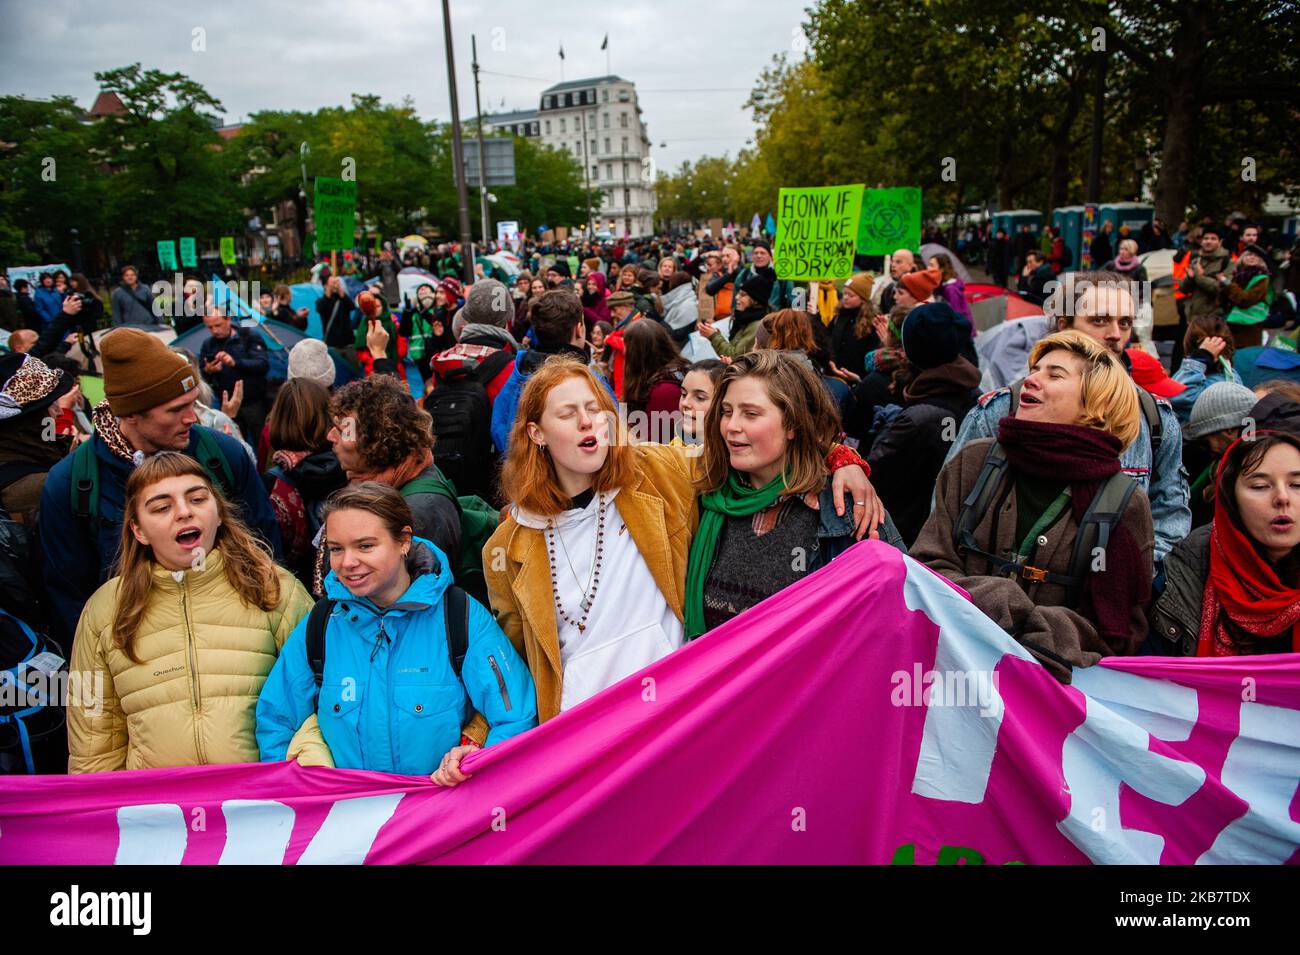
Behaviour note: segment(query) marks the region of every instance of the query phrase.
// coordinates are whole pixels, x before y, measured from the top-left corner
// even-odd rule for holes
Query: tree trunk
[[[1005,210],[1013,208],[1012,204],[1014,197],[1012,190],[1012,186],[1015,168],[1012,159],[1012,147],[1011,138],[1008,132],[1004,130],[999,136],[997,144],[997,167],[998,171],[997,192],[998,210]]]
[[[952,220],[950,224],[948,240],[948,248],[956,254],[957,242],[956,237],[962,210],[962,206],[964,191],[964,185],[959,181],[956,185],[956,196],[954,204]]]
[[[1185,217],[1202,107],[1200,79],[1210,37],[1204,8],[1200,5],[1183,7],[1183,19],[1175,35],[1168,67],[1169,82],[1167,88],[1165,129],[1162,145],[1159,175],[1154,188],[1155,217],[1165,220],[1172,232]]]
[[[1084,81],[1077,73],[1071,76],[1066,108],[1064,113],[1054,126],[1052,138],[1052,166],[1050,178],[1047,208],[1048,212],[1067,203],[1069,183],[1072,170],[1072,151],[1071,134],[1083,101]]]

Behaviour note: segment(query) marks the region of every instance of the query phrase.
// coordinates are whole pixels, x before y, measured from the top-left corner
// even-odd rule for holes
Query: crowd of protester
[[[207,328],[197,353],[171,347],[135,268],[124,268],[107,310],[83,276],[43,276],[37,289],[0,289],[10,348],[0,361],[0,645],[30,640],[103,689],[101,702],[31,731],[0,723],[0,772],[82,772],[266,760],[428,775],[443,786],[463,783],[465,754],[529,730],[761,603],[871,536],[963,587],[975,605],[1061,680],[1111,654],[1206,656],[1300,652],[1300,375],[1255,357],[1249,384],[1236,362],[1249,347],[1294,355],[1295,269],[1249,232],[1231,239],[1208,223],[1170,237],[1158,223],[1146,237],[1119,237],[1097,271],[1074,271],[1051,249],[1025,248],[1021,278],[1044,309],[1009,360],[1019,370],[1007,386],[983,390],[979,331],[953,258],[900,248],[879,271],[808,285],[778,279],[766,240],[675,238],[525,246],[517,276],[478,261],[470,285],[458,245],[379,255],[365,290],[350,295],[342,275],[320,274],[320,338],[304,338],[277,361],[252,323],[237,322],[195,281],[173,326]],[[1143,242],[1189,245],[1179,304],[1186,330],[1176,368],[1136,335]],[[305,330],[308,317],[281,285],[257,303],[263,316]],[[402,266],[424,269],[428,279],[403,296],[396,279]],[[101,368],[104,399],[92,407],[79,386]],[[993,274],[1011,280],[1011,252]]]

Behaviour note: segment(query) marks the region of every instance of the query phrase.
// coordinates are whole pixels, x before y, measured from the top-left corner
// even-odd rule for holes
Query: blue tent
[[[289,350],[300,341],[307,337],[307,332],[274,320],[264,319],[260,322],[247,321],[240,324],[246,327],[256,327],[268,349],[268,366],[267,379],[273,381],[286,380],[288,355]],[[205,325],[199,325],[170,342],[171,347],[183,347],[197,356],[205,342],[211,337]]]
[[[321,287],[312,283],[298,283],[289,286],[292,296],[290,305],[295,311],[301,308],[306,308],[308,313],[307,326],[308,337],[323,338],[323,332],[319,315],[315,309],[316,302],[324,295]]]

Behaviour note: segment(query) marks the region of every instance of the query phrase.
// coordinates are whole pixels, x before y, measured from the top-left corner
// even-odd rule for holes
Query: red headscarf
[[[1222,478],[1226,463],[1234,453],[1245,453],[1237,447],[1243,439],[1237,439],[1222,456],[1216,476],[1216,510],[1211,533],[1209,575],[1204,593],[1197,657],[1236,655],[1239,651],[1221,619],[1224,614],[1238,627],[1255,636],[1270,637],[1292,628],[1291,652],[1300,652],[1300,590],[1281,581],[1275,568],[1261,556],[1245,532],[1236,525],[1224,503],[1226,495],[1234,490],[1223,486]],[[1256,435],[1272,433],[1260,430]]]

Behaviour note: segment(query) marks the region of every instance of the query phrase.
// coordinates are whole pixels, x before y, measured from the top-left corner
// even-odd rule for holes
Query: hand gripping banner
[[[868,541],[758,607],[529,733],[477,753],[463,764],[473,779],[445,791],[423,778],[273,764],[146,770],[73,777],[8,777],[0,780],[0,864],[421,863],[1287,863],[1300,859],[1300,659],[1288,655],[1215,659],[1117,658],[1075,674],[1064,687],[944,580],[886,545]]]

